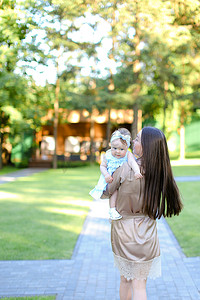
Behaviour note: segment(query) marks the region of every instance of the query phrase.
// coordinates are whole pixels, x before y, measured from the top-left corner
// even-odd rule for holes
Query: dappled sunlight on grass
[[[63,208],[59,209],[50,207],[45,207],[47,208],[42,207],[44,208],[40,208],[43,210],[49,212],[61,214],[68,215],[81,216],[85,216],[86,214],[86,212],[82,210],[64,209]]]
[[[2,175],[17,171],[20,169],[12,166],[3,166],[2,170],[1,168],[0,171],[0,176],[2,176]]]
[[[200,174],[200,165],[189,165],[187,166],[174,166],[172,167],[174,176],[199,176]]]
[[[6,237],[11,241],[13,242],[11,243],[15,243],[19,245],[26,245],[26,248],[28,243],[29,245],[30,241],[26,238],[28,237],[23,236],[21,233],[13,232],[15,231],[11,232],[8,231],[8,232],[4,232],[4,234],[2,234],[1,235],[1,239],[4,239]],[[7,233],[6,234],[5,236],[5,233]]]
[[[71,200],[67,200],[66,203],[73,205],[76,205],[80,207],[84,206],[89,207],[91,206],[91,201],[83,200],[78,200],[75,198],[71,197],[72,201]]]
[[[29,177],[21,178],[16,181],[1,185],[0,200],[0,215],[1,219],[0,236],[0,260],[21,259],[66,259],[70,258],[86,217],[93,203],[89,191],[94,187],[98,180],[100,175],[99,166],[93,166],[84,168],[68,169],[64,172],[61,170],[49,170]],[[200,217],[199,212],[199,182],[193,183],[185,183],[179,183],[180,190],[184,197],[184,209],[180,216],[170,219],[169,222],[178,239],[179,239],[184,250],[189,249],[189,254],[194,255],[199,251],[200,245],[198,241],[199,232],[197,224]],[[175,176],[194,175],[200,175],[200,166],[175,166],[173,169]],[[104,211],[101,216],[105,219],[109,203],[105,202]],[[93,225],[98,227],[98,221]]]
[[[44,220],[41,220],[40,223],[48,226],[49,227],[54,227],[58,229],[59,229],[77,234],[80,232],[80,226],[76,226],[73,224],[68,224],[66,220],[66,222],[62,222],[62,223]]]
[[[95,185],[99,176],[96,172],[97,168],[76,168],[76,170],[68,169],[65,174],[60,170],[50,170],[27,177],[21,178],[16,181],[1,185],[1,189],[0,210],[1,221],[0,236],[0,260],[19,259],[66,259],[71,257],[77,238],[81,231],[83,223],[91,206],[93,200],[89,194],[90,189]]]
[[[172,218],[167,218],[167,221],[169,224],[180,244],[184,252],[188,256],[200,256],[200,240],[199,225],[198,227],[200,216],[199,206],[200,182],[190,182],[184,181],[186,182],[179,182],[177,183],[183,198],[183,202],[184,206],[183,210],[178,217],[176,216]],[[200,176],[200,160],[192,160],[196,162],[195,166],[191,164],[189,165],[177,165],[173,166],[173,172],[174,176]]]
[[[87,201],[92,201],[92,198],[88,195],[89,191],[93,188],[96,183],[98,178],[98,174],[90,174],[90,171],[88,171],[88,168],[83,168],[84,170],[80,169],[78,172],[74,170],[70,170],[65,174],[60,170],[50,170],[33,176],[21,178],[17,180],[17,184],[14,182],[9,183],[9,191],[18,194],[29,194],[29,198],[34,197],[36,201],[42,198],[43,196],[45,199],[48,192],[48,199],[53,201],[53,198],[57,200],[68,199],[77,199]],[[6,191],[8,187],[7,183],[0,186]],[[82,173],[79,175],[76,173]],[[93,167],[91,170],[93,171]]]
[[[171,165],[174,166],[194,166],[199,165],[200,167],[200,159],[186,159],[182,160],[171,160]]]
[[[178,186],[182,195],[184,207],[183,210],[178,217],[176,216],[172,218],[167,218],[167,221],[172,229],[182,248],[184,252],[187,256],[200,256],[200,242],[199,221],[200,217],[199,202],[200,186],[199,182],[178,182]]]
[[[0,199],[18,199],[19,197],[19,195],[12,193],[0,191]]]

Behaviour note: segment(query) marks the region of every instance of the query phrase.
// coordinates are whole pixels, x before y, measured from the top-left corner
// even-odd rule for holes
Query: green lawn
[[[168,223],[172,229],[184,252],[188,256],[200,256],[200,212],[199,208],[200,204],[200,197],[199,199],[200,191],[200,182],[177,182],[182,195],[183,199],[184,208],[178,217],[176,216],[172,218],[167,218]]]
[[[22,178],[14,182],[7,183],[0,186],[0,216],[1,220],[0,235],[0,260],[37,259],[67,259],[71,257],[75,245],[92,200],[88,193],[95,186],[100,174],[99,165],[73,168],[53,170],[53,169],[28,177]],[[200,182],[182,182],[178,183],[183,198],[184,208],[180,216],[167,219],[170,225],[186,255],[191,256],[195,256],[200,255],[200,234],[199,221],[200,217],[199,206]],[[200,166],[177,166],[172,168],[175,176],[200,175]]]
[[[171,218],[167,218],[167,221],[175,235],[181,246],[184,252],[188,256],[200,256],[200,222],[199,224],[200,216],[200,212],[199,208],[200,204],[200,197],[199,199],[200,191],[200,182],[177,182],[179,188],[183,199],[184,208],[178,217],[176,216]],[[174,176],[191,176],[200,175],[200,166],[177,166],[173,168]]]
[[[19,170],[20,169],[13,166],[5,166],[1,169],[0,170],[0,176],[6,174]]]
[[[77,238],[81,231],[84,220],[89,210],[92,199],[87,192],[95,185],[99,176],[98,167],[94,168],[86,167],[78,168],[50,170],[28,177],[22,178],[14,182],[0,185],[0,216],[1,220],[0,235],[0,260],[43,259],[67,259],[71,257]]]
[[[200,165],[192,166],[188,165],[190,166],[174,166],[172,167],[174,176],[200,176]]]

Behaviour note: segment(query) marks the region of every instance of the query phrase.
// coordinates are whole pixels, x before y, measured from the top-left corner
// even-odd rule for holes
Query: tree
[[[135,136],[137,131],[138,118],[137,120],[138,109],[141,108],[143,101],[145,101],[144,95],[147,91],[145,79],[145,74],[146,70],[145,67],[146,63],[145,58],[145,49],[149,47],[150,42],[148,38],[152,39],[150,33],[153,28],[163,24],[163,20],[165,20],[165,14],[170,12],[170,8],[166,4],[161,1],[157,1],[153,5],[147,1],[125,1],[113,1],[106,2],[96,2],[100,5],[97,11],[100,16],[110,23],[110,39],[113,39],[114,43],[110,51],[110,57],[119,65],[120,62],[122,69],[132,67],[132,71],[130,83],[126,90],[124,89],[125,94],[131,96],[132,100],[130,104],[134,112],[134,120],[132,126],[132,135]],[[159,9],[155,9],[156,5]],[[147,60],[151,60],[150,56]],[[106,8],[108,12],[105,12]]]
[[[80,29],[80,25],[76,22],[78,18],[82,17],[87,9],[87,3],[80,0],[70,0],[66,1],[56,0],[51,1],[44,1],[44,16],[48,16],[48,22],[45,17],[43,25],[45,29],[46,33],[47,42],[55,65],[57,78],[56,81],[55,95],[54,108],[54,130],[55,148],[53,160],[53,167],[57,169],[57,133],[59,114],[60,88],[60,77],[62,73],[67,67],[70,62],[72,58],[78,60],[82,59],[80,57],[82,51],[87,49],[88,43],[81,43],[77,41],[74,37],[76,32]],[[66,67],[60,68],[62,63]]]
[[[27,23],[21,21],[20,16],[20,11],[15,11],[16,5],[16,1],[8,1],[10,0],[1,2],[0,11],[1,16],[0,21],[0,25],[1,29],[0,36],[0,82],[1,86],[0,99],[0,118],[1,122],[0,141],[0,168],[2,168],[2,146],[6,127],[9,123],[9,120],[13,120],[15,114],[17,119],[21,119],[21,114],[18,112],[17,114],[17,109],[20,105],[19,95],[24,93],[24,84],[23,80],[17,75],[13,73],[16,67],[18,59],[18,54],[20,50],[21,41],[25,38],[28,27]]]
[[[18,0],[9,0],[5,1],[1,1],[0,12],[1,16],[0,21],[1,30],[0,35],[0,84],[1,88],[0,97],[0,111],[1,129],[0,133],[1,137],[0,150],[0,154],[2,154],[2,148],[3,140],[8,139],[15,145],[16,140],[20,144],[20,135],[22,136],[21,132],[32,130],[35,130],[38,126],[38,119],[41,123],[40,116],[47,112],[45,110],[46,102],[43,103],[43,107],[41,109],[41,99],[37,98],[41,95],[39,88],[35,86],[30,77],[27,76],[28,72],[27,64],[32,65],[34,64],[45,63],[45,55],[40,47],[40,42],[37,42],[34,30],[39,28],[36,22],[38,16],[41,12],[40,8],[36,0],[26,0],[22,1]],[[0,155],[0,169],[2,166],[2,155]]]

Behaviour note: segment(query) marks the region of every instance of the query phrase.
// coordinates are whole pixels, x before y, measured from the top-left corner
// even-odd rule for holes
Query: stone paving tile
[[[93,202],[91,205],[91,210],[85,222],[82,233],[79,237],[71,260],[20,261],[0,261],[0,298],[7,296],[15,296],[50,295],[56,295],[56,300],[119,300],[119,289],[120,277],[118,271],[113,265],[113,257],[110,242],[110,225],[107,218],[108,206],[107,200]],[[160,241],[162,258],[162,277],[155,280],[147,280],[147,290],[148,300],[200,300],[200,257],[188,258],[183,254],[180,247],[165,220],[162,219],[158,221],[158,232]]]

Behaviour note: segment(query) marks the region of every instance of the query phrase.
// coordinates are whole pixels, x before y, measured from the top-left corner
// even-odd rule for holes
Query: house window
[[[70,136],[66,138],[65,141],[65,152],[74,153],[80,153],[80,143],[78,137]]]
[[[44,136],[42,137],[41,146],[41,154],[42,156],[51,155],[54,153],[55,146],[55,142],[54,137],[50,136]]]

